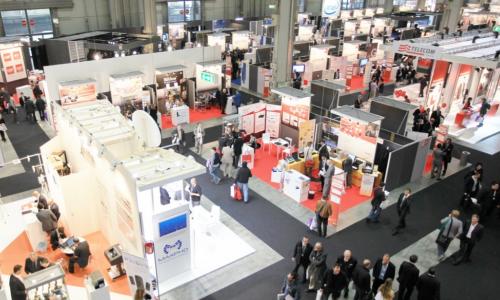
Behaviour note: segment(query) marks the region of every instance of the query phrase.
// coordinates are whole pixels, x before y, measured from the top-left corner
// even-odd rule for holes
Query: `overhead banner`
[[[62,106],[68,106],[78,104],[85,102],[89,102],[96,101],[96,97],[97,93],[96,88],[96,84],[95,80],[91,80],[87,81],[80,81],[61,83],[59,86],[59,94]]]
[[[138,289],[145,291],[144,299],[157,299],[158,295],[156,289],[156,284],[153,284],[154,277],[151,275],[149,267],[146,258],[135,256],[128,253],[122,252],[124,267],[126,271],[129,287],[131,293],[134,297]]]
[[[323,0],[322,5],[322,17],[325,18],[336,18],[339,16],[340,12],[341,5],[340,0]]]
[[[420,57],[431,59],[435,59],[438,58],[438,53],[439,48],[437,47],[425,45],[414,44],[407,42],[397,42],[399,43],[394,43],[393,48],[394,53],[398,53],[411,56]]]

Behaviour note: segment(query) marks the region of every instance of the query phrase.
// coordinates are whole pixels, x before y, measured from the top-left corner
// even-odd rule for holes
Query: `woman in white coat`
[[[224,146],[222,150],[221,169],[224,177],[232,177],[233,173],[233,163],[234,153],[232,148],[228,146]]]
[[[194,132],[195,145],[196,153],[200,155],[202,154],[203,140],[205,133],[201,123],[198,123],[198,124]]]

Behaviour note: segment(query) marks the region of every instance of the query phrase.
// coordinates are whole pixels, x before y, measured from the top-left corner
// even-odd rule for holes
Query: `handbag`
[[[441,246],[446,247],[449,241],[449,239],[448,237],[453,223],[453,219],[454,218],[450,217],[449,227],[446,235],[443,235],[444,228],[446,228],[446,225],[444,225],[442,229],[440,231],[436,240],[436,243]],[[448,223],[449,222],[445,223],[448,224]]]

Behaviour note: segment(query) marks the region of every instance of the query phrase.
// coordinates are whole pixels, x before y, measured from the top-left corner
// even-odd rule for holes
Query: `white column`
[[[155,0],[143,0],[144,2],[144,33],[152,34],[156,35],[157,20],[156,19],[156,5]]]
[[[392,12],[393,8],[393,1],[389,1],[391,0],[387,1],[384,1],[384,12],[385,14],[390,13]]]
[[[277,87],[287,85],[291,80],[290,76],[292,67],[293,43],[295,39],[294,32],[294,26],[296,18],[296,7],[297,3],[296,0],[281,0],[277,5],[277,14],[273,15],[273,21],[276,21],[276,30],[274,51],[272,64],[273,74],[273,87]]]
[[[443,20],[441,23],[440,30],[444,30],[444,26],[449,28],[449,32],[452,33],[456,31],[458,22],[461,18],[462,14],[462,9],[464,2],[464,0],[455,0],[457,1],[449,2],[447,3],[447,7],[444,12],[443,16]]]

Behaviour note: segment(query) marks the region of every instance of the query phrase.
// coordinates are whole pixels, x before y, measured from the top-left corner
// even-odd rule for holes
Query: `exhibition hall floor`
[[[415,192],[410,215],[407,219],[408,227],[399,235],[394,237],[390,234],[397,221],[396,209],[393,204],[382,211],[381,224],[366,224],[363,220],[355,221],[342,230],[334,233],[327,239],[318,238],[315,233],[309,231],[302,221],[292,216],[295,210],[303,212],[305,208],[298,204],[293,209],[283,210],[279,203],[286,198],[259,178],[252,178],[250,185],[251,201],[247,204],[233,201],[229,196],[229,187],[233,181],[227,180],[219,185],[212,184],[206,174],[197,176],[207,201],[211,201],[220,206],[224,216],[240,227],[238,233],[256,252],[231,265],[231,272],[225,267],[214,272],[218,276],[203,276],[197,285],[188,284],[176,289],[181,297],[168,297],[168,299],[199,299],[188,296],[190,292],[205,291],[202,298],[207,300],[232,299],[274,299],[286,275],[294,267],[291,258],[294,244],[304,235],[311,236],[311,242],[322,241],[328,254],[328,265],[347,248],[351,249],[358,260],[365,258],[375,259],[386,253],[393,255],[393,260],[398,261],[407,257],[409,253],[415,253],[421,257],[421,267],[425,269],[430,264],[436,265],[438,278],[441,282],[441,299],[470,299],[493,300],[497,298],[496,280],[478,280],[472,286],[470,278],[497,278],[499,273],[500,257],[498,250],[500,238],[500,220],[493,218],[487,223],[483,240],[475,247],[472,256],[472,263],[453,267],[449,260],[438,263],[434,255],[435,247],[433,240],[440,219],[448,214],[451,209],[457,207],[462,191],[464,172],[459,172],[439,182],[432,181],[432,185],[428,186],[428,179],[423,180],[424,188]],[[6,120],[12,144],[18,156],[38,152],[38,147],[48,139],[39,126],[23,123],[15,126],[7,116]],[[6,201],[15,201],[26,197],[18,197],[19,193],[26,191],[28,195],[36,186],[36,179],[31,172],[32,162],[23,164],[27,173],[0,178],[0,193],[11,196],[2,199]],[[474,159],[469,162],[485,161],[485,183],[499,176],[495,167],[498,161],[487,155],[471,151]],[[215,141],[220,135],[221,127],[206,128],[206,142]],[[315,295],[302,293],[302,299],[315,299]],[[3,275],[9,275],[11,271],[2,266]],[[255,243],[250,243],[246,238],[250,234]],[[351,217],[348,210],[344,218]],[[391,194],[391,200],[398,195]],[[1,239],[5,239],[2,231]],[[352,291],[348,299],[352,299]]]
[[[212,107],[212,108],[201,111],[196,109],[197,110],[190,108],[189,111],[189,120],[191,124],[206,121],[212,119],[219,118],[223,115],[220,110],[219,108]],[[172,120],[171,116],[163,115],[162,114],[161,121],[161,127],[162,129],[166,129],[173,128]]]
[[[450,111],[445,120],[444,124],[449,126],[449,135],[455,138],[470,144],[476,144],[490,137],[500,133],[500,113],[497,112],[495,115],[486,115],[484,122],[482,127],[477,127],[479,123],[474,120],[471,120],[463,125],[466,127],[460,127],[455,124],[455,116],[458,111],[456,109]],[[473,114],[474,118],[477,114]]]

